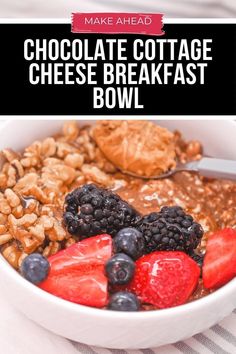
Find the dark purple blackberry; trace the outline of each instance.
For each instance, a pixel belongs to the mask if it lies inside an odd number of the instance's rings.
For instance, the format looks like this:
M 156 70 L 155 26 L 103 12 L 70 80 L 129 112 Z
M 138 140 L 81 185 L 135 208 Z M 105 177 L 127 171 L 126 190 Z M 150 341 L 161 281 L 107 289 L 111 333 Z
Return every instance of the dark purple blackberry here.
M 202 254 L 196 253 L 194 252 L 190 254 L 191 258 L 198 264 L 201 269 L 203 265 L 204 255 Z
M 203 230 L 200 224 L 194 221 L 192 216 L 185 213 L 181 207 L 177 206 L 171 207 L 163 207 L 160 212 L 152 213 L 142 218 L 135 227 L 143 234 L 146 244 L 146 254 L 158 250 L 176 250 L 183 251 L 189 254 L 197 247 L 200 242 L 203 235 Z
M 190 254 L 190 257 L 197 263 L 200 268 L 200 277 L 202 277 L 202 271 L 204 258 L 204 254 L 199 253 L 195 252 L 194 252 Z
M 64 222 L 69 233 L 75 235 L 80 236 L 81 239 L 103 233 L 107 233 L 114 237 L 120 229 L 134 225 L 137 222 L 139 215 L 134 208 L 124 201 L 116 194 L 111 191 L 98 187 L 93 184 L 88 184 L 76 189 L 66 196 L 65 203 Z

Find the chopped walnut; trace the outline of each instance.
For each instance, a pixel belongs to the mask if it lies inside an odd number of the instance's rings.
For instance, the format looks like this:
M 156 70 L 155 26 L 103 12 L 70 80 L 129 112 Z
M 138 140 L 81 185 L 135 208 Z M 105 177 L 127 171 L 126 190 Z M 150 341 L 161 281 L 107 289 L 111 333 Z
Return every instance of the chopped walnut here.
M 51 242 L 50 241 L 49 246 L 45 247 L 44 252 L 43 250 L 43 254 L 46 258 L 47 257 L 56 253 L 60 250 L 61 246 L 60 246 L 59 242 L 57 242 L 53 241 L 55 242 Z
M 8 203 L 10 206 L 11 207 L 15 207 L 19 206 L 21 202 L 20 199 L 14 191 L 8 188 L 9 189 L 6 189 L 4 193 L 6 200 L 7 198 Z
M 7 226 L 5 225 L 1 225 L 0 223 L 0 235 L 4 234 L 4 232 L 5 234 L 7 230 Z
M 14 188 L 15 193 L 16 192 L 19 192 L 19 194 L 24 194 L 24 190 L 26 190 L 37 184 L 38 181 L 40 176 L 36 173 L 27 173 L 26 175 L 19 180 L 18 180 L 17 184 Z
M 75 169 L 81 168 L 84 162 L 84 156 L 78 153 L 71 153 L 73 154 L 68 154 L 65 158 L 65 163 L 69 166 Z
M 13 245 L 8 245 L 3 249 L 2 253 L 5 258 L 14 268 L 18 268 L 18 262 L 20 257 L 22 253 L 17 247 L 16 245 L 12 244 Z
M 42 243 L 44 241 L 45 237 L 44 228 L 43 224 L 37 224 L 34 226 L 29 227 L 29 230 L 30 234 Z
M 17 160 L 18 160 L 20 155 L 11 149 L 3 149 L 2 152 L 1 152 L 5 159 L 9 162 L 11 162 L 16 159 Z
M 76 151 L 76 149 L 74 147 L 67 143 L 62 142 L 58 142 L 57 145 L 57 154 L 56 154 L 60 159 L 64 159 L 67 155 Z
M 20 227 L 22 226 L 26 228 L 32 225 L 36 222 L 37 218 L 38 218 L 36 214 L 32 213 L 33 214 L 26 214 L 22 217 L 18 219 L 17 219 L 12 215 L 13 214 L 9 215 L 8 221 L 11 227 L 12 225 L 13 229 L 15 227 Z
M 2 214 L 6 214 L 7 215 L 11 213 L 11 208 L 8 201 L 7 200 L 1 192 L 0 194 L 0 211 Z
M 56 152 L 57 147 L 54 138 L 53 138 L 49 137 L 51 138 L 47 138 L 42 142 L 41 151 L 42 155 L 45 157 L 47 157 L 54 156 Z
M 97 167 L 96 166 L 92 166 L 88 164 L 84 164 L 81 169 L 87 181 L 92 181 L 99 184 L 106 186 L 108 186 L 112 184 L 113 182 L 112 177 L 105 173 Z
M 0 237 L 0 245 L 2 245 L 6 243 L 12 239 L 14 237 L 9 233 L 5 233 L 7 234 L 1 234 Z
M 68 121 L 70 122 L 65 122 L 63 128 L 63 133 L 65 137 L 66 137 L 68 141 L 72 141 L 76 140 L 77 137 L 79 133 L 79 127 L 77 123 L 78 122 L 72 122 Z
M 20 205 L 18 206 L 14 208 L 13 208 L 11 212 L 14 217 L 18 219 L 22 217 L 23 217 L 24 213 L 24 209 L 23 209 L 22 205 Z

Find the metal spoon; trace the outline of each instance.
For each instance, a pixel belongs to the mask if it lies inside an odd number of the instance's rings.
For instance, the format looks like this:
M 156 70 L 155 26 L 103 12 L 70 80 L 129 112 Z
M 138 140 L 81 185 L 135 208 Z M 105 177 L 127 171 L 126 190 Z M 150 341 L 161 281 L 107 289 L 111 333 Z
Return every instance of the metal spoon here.
M 206 177 L 213 178 L 223 179 L 236 180 L 236 161 L 230 160 L 211 158 L 205 157 L 197 161 L 187 162 L 186 164 L 178 163 L 175 169 L 167 171 L 167 172 L 160 175 L 154 176 L 141 176 L 131 172 L 122 170 L 122 172 L 128 175 L 139 178 L 146 179 L 161 179 L 169 177 L 173 175 L 178 172 L 184 171 L 193 172 L 197 172 Z

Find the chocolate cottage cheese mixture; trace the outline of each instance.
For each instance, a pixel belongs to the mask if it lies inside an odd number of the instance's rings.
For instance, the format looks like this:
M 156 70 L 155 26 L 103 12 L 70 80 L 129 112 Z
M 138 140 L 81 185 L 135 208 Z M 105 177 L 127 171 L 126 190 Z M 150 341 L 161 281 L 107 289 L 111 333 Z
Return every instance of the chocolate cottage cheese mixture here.
M 143 214 L 159 210 L 162 205 L 178 205 L 182 207 L 190 214 L 203 226 L 205 233 L 198 251 L 203 253 L 207 237 L 215 230 L 227 227 L 235 228 L 236 202 L 236 183 L 224 180 L 212 180 L 204 178 L 195 173 L 181 172 L 170 178 L 159 180 L 144 180 L 126 176 L 117 170 L 113 163 L 122 169 L 149 175 L 161 173 L 175 166 L 175 157 L 182 162 L 202 158 L 202 148 L 199 142 L 195 141 L 185 142 L 178 132 L 172 133 L 149 122 L 137 121 L 98 121 L 95 127 L 87 126 L 80 126 L 74 122 L 65 123 L 62 132 L 54 137 L 49 137 L 41 141 L 37 141 L 20 153 L 7 148 L 1 152 L 3 162 L 0 174 L 0 245 L 2 254 L 13 267 L 18 269 L 23 259 L 32 252 L 40 252 L 45 256 L 49 256 L 78 241 L 76 237 L 68 234 L 62 222 L 62 217 L 65 195 L 75 188 L 89 182 L 93 182 L 104 187 L 111 188 Z M 207 291 L 200 285 L 191 299 L 195 299 L 206 295 Z M 138 144 L 139 148 L 135 149 Z

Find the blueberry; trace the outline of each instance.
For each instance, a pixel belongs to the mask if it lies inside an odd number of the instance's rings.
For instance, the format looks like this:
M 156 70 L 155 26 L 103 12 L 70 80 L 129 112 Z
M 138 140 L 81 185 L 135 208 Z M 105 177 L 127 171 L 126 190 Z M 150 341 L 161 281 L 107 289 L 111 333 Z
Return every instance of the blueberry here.
M 121 285 L 129 283 L 132 278 L 134 274 L 135 268 L 135 264 L 133 260 L 128 256 L 126 254 L 120 253 L 115 255 L 106 262 L 105 268 L 106 274 L 108 278 L 110 283 L 114 285 Z
M 140 308 L 140 304 L 138 298 L 132 293 L 125 291 L 121 291 L 112 295 L 109 302 L 108 307 L 108 309 L 118 311 L 138 311 Z
M 114 252 L 117 253 L 122 252 L 128 255 L 135 260 L 142 256 L 144 254 L 145 246 L 145 241 L 143 236 L 141 232 L 134 228 L 124 228 L 119 231 L 114 238 L 113 242 L 114 248 Z
M 38 253 L 32 253 L 24 259 L 21 265 L 20 270 L 21 273 L 24 278 L 31 282 L 35 284 L 37 284 L 41 282 L 47 277 L 49 270 L 49 263 L 47 259 L 45 257 Z

